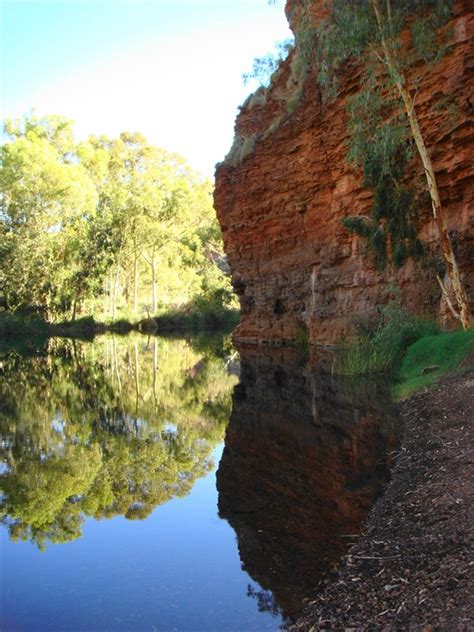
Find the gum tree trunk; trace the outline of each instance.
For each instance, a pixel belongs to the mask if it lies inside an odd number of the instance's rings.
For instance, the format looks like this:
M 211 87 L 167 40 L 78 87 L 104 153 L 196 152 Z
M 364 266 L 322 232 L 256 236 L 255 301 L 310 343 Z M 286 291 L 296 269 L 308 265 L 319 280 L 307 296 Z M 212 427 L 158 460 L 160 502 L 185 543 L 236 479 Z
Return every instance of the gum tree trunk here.
M 441 251 L 447 267 L 447 275 L 450 280 L 457 307 L 455 314 L 465 330 L 471 326 L 472 317 L 466 292 L 464 288 L 450 238 L 447 229 L 435 173 L 419 124 L 415 109 L 414 101 L 407 87 L 407 82 L 405 77 L 398 67 L 395 53 L 385 36 L 382 13 L 378 0 L 372 0 L 372 5 L 377 22 L 386 66 L 394 79 L 397 90 L 403 102 L 413 138 L 423 165 L 429 193 L 431 199 L 433 215 L 438 231 Z M 392 18 L 391 7 L 391 1 L 387 0 L 387 18 L 390 24 Z M 443 294 L 447 293 L 444 287 Z

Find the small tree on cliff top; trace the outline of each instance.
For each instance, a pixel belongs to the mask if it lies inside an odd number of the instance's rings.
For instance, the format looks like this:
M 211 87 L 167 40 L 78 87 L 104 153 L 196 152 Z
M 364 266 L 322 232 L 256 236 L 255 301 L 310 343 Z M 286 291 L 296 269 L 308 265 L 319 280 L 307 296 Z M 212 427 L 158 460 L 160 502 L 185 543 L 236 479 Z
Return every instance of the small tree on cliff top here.
M 471 312 L 446 224 L 436 176 L 424 136 L 419 124 L 416 108 L 417 87 L 423 75 L 444 53 L 438 30 L 450 19 L 452 8 L 451 0 L 331 0 L 301 0 L 303 7 L 303 21 L 297 41 L 313 62 L 316 54 L 319 71 L 319 79 L 327 94 L 335 93 L 338 68 L 351 57 L 360 60 L 363 74 L 361 82 L 362 90 L 349 104 L 351 143 L 349 158 L 354 162 L 363 165 L 366 183 L 374 187 L 377 201 L 377 193 L 384 193 L 378 201 L 378 205 L 392 206 L 400 211 L 404 207 L 400 184 L 403 175 L 399 167 L 408 165 L 412 150 L 417 152 L 423 165 L 425 185 L 430 197 L 432 210 L 439 236 L 441 251 L 454 298 L 452 302 L 441 276 L 437 277 L 449 307 L 465 329 L 471 325 Z M 304 27 L 304 17 L 317 2 L 327 10 L 326 18 L 317 26 L 316 33 Z M 405 228 L 399 236 L 402 242 L 408 242 L 413 235 L 413 229 L 405 230 L 410 223 L 410 213 L 404 214 L 397 226 Z M 417 240 L 411 239 L 415 249 Z M 370 230 L 361 224 L 362 230 Z M 372 237 L 377 239 L 375 230 Z M 383 183 L 384 187 L 377 189 Z

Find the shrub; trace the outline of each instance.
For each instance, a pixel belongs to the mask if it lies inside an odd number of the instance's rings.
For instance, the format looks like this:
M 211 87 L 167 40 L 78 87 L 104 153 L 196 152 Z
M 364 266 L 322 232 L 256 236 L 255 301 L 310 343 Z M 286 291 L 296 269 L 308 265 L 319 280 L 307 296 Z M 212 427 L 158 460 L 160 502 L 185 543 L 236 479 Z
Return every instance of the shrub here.
M 436 323 L 412 316 L 402 306 L 398 298 L 381 309 L 379 319 L 375 323 L 361 322 L 355 323 L 356 331 L 356 337 L 336 356 L 335 363 L 336 370 L 343 373 L 355 374 L 378 373 L 391 373 L 400 363 L 407 348 L 422 337 L 438 333 L 439 329 Z
M 0 313 L 0 337 L 10 338 L 23 338 L 29 335 L 40 335 L 48 331 L 49 326 L 41 317 L 25 316 L 21 314 L 4 311 Z
M 298 348 L 303 351 L 308 351 L 310 346 L 310 342 L 309 333 L 308 329 L 305 323 L 298 323 L 295 332 L 295 343 Z

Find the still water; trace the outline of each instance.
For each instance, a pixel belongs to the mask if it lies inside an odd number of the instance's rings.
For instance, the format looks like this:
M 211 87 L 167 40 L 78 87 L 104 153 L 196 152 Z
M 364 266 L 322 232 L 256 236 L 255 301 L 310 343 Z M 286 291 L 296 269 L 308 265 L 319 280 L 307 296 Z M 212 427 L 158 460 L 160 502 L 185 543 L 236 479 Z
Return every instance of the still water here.
M 124 337 L 101 336 L 92 343 L 57 339 L 15 348 L 0 347 L 0 408 L 1 630 L 36 631 L 228 631 L 277 630 L 300 614 L 303 599 L 312 593 L 320 580 L 337 564 L 388 480 L 391 457 L 397 445 L 397 422 L 385 388 L 373 383 L 352 383 L 326 375 L 288 351 L 242 352 L 239 356 L 227 337 L 172 339 L 131 335 Z

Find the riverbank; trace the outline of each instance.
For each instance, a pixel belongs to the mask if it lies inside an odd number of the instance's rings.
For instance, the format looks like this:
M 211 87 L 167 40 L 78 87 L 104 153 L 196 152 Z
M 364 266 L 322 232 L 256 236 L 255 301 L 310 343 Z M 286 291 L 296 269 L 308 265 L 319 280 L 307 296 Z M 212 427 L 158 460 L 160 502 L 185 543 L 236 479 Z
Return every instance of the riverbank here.
M 231 332 L 238 322 L 240 313 L 236 310 L 223 310 L 225 311 L 193 312 L 176 311 L 137 321 L 130 321 L 123 319 L 111 322 L 100 322 L 90 316 L 71 321 L 56 323 L 51 323 L 37 317 L 27 317 L 7 312 L 0 313 L 0 337 L 7 338 L 24 338 L 25 336 L 62 337 L 85 339 L 91 339 L 96 335 L 108 332 L 120 334 L 126 334 L 133 331 L 149 334 L 180 332 L 190 332 L 194 333 L 207 330 L 211 331 L 218 330 Z
M 375 506 L 361 535 L 349 550 L 339 569 L 315 588 L 316 596 L 308 602 L 304 616 L 290 629 L 294 631 L 339 630 L 434 630 L 465 631 L 474 629 L 474 604 L 472 600 L 474 567 L 472 561 L 474 530 L 472 449 L 474 444 L 471 428 L 474 405 L 474 369 L 468 368 L 461 373 L 445 377 L 432 389 L 420 391 L 400 403 L 401 420 L 404 426 L 404 435 L 390 482 L 385 494 Z

